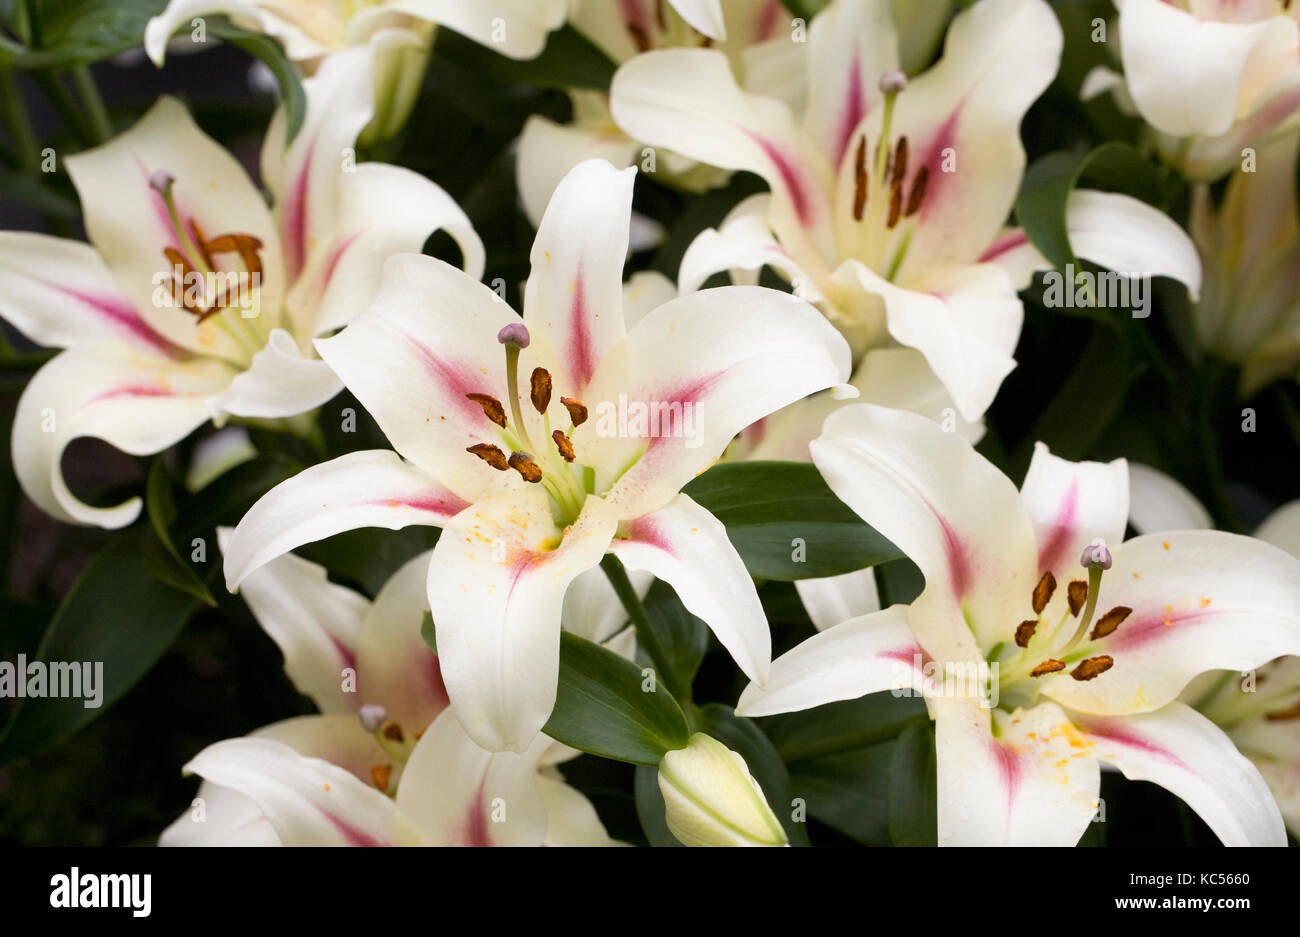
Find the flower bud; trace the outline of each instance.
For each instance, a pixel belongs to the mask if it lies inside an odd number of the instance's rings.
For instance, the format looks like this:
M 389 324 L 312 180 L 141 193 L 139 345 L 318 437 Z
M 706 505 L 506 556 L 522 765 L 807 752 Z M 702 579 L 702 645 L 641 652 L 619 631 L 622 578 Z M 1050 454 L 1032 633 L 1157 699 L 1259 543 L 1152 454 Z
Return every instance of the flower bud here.
M 787 844 L 786 834 L 767 803 L 760 787 L 750 774 L 743 758 L 708 735 L 697 733 L 692 735 L 686 748 L 668 752 L 659 766 L 659 786 L 665 800 L 667 825 L 674 836 L 687 846 L 778 846 Z

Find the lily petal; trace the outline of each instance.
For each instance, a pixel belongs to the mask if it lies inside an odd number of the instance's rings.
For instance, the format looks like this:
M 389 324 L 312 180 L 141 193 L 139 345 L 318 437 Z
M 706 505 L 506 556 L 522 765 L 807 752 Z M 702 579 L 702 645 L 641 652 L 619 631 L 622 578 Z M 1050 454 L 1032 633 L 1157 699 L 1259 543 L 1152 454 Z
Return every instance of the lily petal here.
M 628 615 L 603 570 L 592 569 L 578 575 L 565 592 L 562 617 L 564 630 L 598 643 L 606 642 L 624 630 L 628 622 Z M 639 598 L 644 598 L 654 581 L 654 575 L 643 571 L 631 571 L 628 576 Z
M 1174 478 L 1147 465 L 1129 462 L 1129 521 L 1139 534 L 1173 530 L 1198 529 L 1213 529 L 1215 525 L 1208 511 L 1193 494 Z
M 1101 579 L 1099 611 L 1122 606 L 1133 610 L 1113 633 L 1091 644 L 1087 652 L 1112 655 L 1115 665 L 1097 678 L 1081 682 L 1053 674 L 1041 685 L 1042 692 L 1072 709 L 1104 716 L 1153 711 L 1172 701 L 1196 675 L 1211 669 L 1248 670 L 1286 654 L 1300 654 L 1300 562 L 1280 549 L 1252 538 L 1207 529 L 1145 535 L 1111 549 L 1114 566 Z
M 1129 487 L 1126 461 L 1120 458 L 1109 463 L 1068 461 L 1052 455 L 1044 443 L 1035 444 L 1033 458 L 1021 489 L 1021 498 L 1034 525 L 1037 540 L 1039 573 L 1052 572 L 1058 583 L 1064 584 L 1072 579 L 1087 578 L 1080 562 L 1082 550 L 1098 537 L 1111 546 L 1117 546 L 1123 541 L 1129 509 Z
M 561 181 L 572 168 L 588 159 L 604 159 L 616 167 L 629 166 L 641 147 L 612 125 L 612 118 L 607 128 L 576 121 L 566 125 L 558 124 L 540 115 L 532 115 L 527 120 L 519 137 L 516 164 L 516 182 L 525 213 L 535 227 L 539 226 L 547 206 Z
M 390 719 L 412 734 L 422 731 L 447 707 L 448 699 L 438 657 L 422 638 L 421 629 L 424 612 L 428 609 L 427 582 L 432 551 L 426 551 L 406 562 L 392 575 L 376 596 L 372 607 L 361 626 L 356 645 L 357 699 L 360 704 L 377 703 L 384 706 Z
M 65 350 L 43 366 L 26 386 L 15 411 L 12 439 L 14 471 L 25 494 L 47 514 L 69 523 L 118 528 L 133 522 L 140 510 L 139 497 L 108 508 L 92 507 L 76 497 L 66 486 L 61 467 L 62 452 L 73 439 L 85 436 L 98 438 L 133 456 L 157 453 L 179 441 L 210 418 L 204 397 L 228 385 L 232 375 L 226 364 L 210 360 L 177 361 L 125 343 L 105 341 Z
M 1123 718 L 1101 718 L 1079 714 L 1074 718 L 1091 743 L 1094 756 L 1114 766 L 1131 779 L 1155 782 L 1180 797 L 1206 822 L 1225 845 L 1286 845 L 1286 833 L 1279 808 L 1259 771 L 1238 750 L 1220 728 L 1186 705 L 1175 701 L 1157 711 Z
M 881 608 L 874 569 L 869 568 L 833 577 L 797 580 L 794 584 L 805 609 L 818 631 L 825 631 L 842 622 L 877 611 Z
M 736 434 L 755 421 L 810 394 L 848 380 L 851 354 L 843 338 L 813 307 L 785 293 L 758 287 L 732 286 L 692 293 L 671 301 L 646 315 L 606 357 L 584 401 L 593 417 L 576 430 L 572 440 L 583 462 L 596 468 L 597 490 L 612 484 L 605 497 L 624 520 L 661 508 L 692 478 L 719 457 Z M 637 403 L 656 418 L 620 425 L 619 414 Z
M 248 369 L 237 374 L 225 390 L 209 399 L 209 405 L 215 419 L 225 414 L 255 418 L 274 418 L 292 416 L 313 410 L 334 397 L 343 387 L 342 382 L 323 360 L 303 357 L 291 335 L 283 329 L 276 329 L 271 332 L 267 345 L 254 355 Z
M 610 550 L 632 570 L 644 570 L 671 584 L 688 611 L 705 622 L 747 676 L 761 683 L 766 680 L 771 658 L 771 639 L 766 617 L 749 573 L 727 537 L 725 528 L 712 514 L 682 493 L 663 508 L 624 524 Z
M 364 451 L 351 453 L 311 467 L 276 486 L 253 505 L 234 530 L 225 550 L 226 583 L 233 592 L 247 576 L 268 562 L 304 544 L 360 527 L 382 527 L 394 530 L 415 524 L 442 526 L 465 507 L 466 503 L 390 451 Z
M 476 0 L 472 4 L 459 0 L 388 0 L 382 6 L 373 10 L 372 15 L 400 13 L 443 26 L 509 58 L 525 60 L 534 58 L 542 52 L 551 31 L 559 28 L 564 22 L 568 7 L 566 0 Z
M 592 159 L 575 166 L 559 183 L 542 219 L 530 254 L 531 270 L 524 293 L 524 322 L 536 336 L 546 335 L 556 360 L 550 367 L 554 381 L 580 399 L 606 352 L 626 334 L 621 311 L 623 265 L 626 259 L 635 168 L 617 169 L 604 160 Z
M 397 791 L 396 805 L 403 815 L 408 817 L 429 844 L 449 846 L 541 846 L 547 827 L 546 807 L 536 785 L 538 761 L 551 741 L 540 733 L 521 753 L 485 751 L 463 729 L 454 711 L 449 709 L 437 718 L 421 738 L 408 761 Z
M 563 781 L 538 773 L 535 778 L 535 784 L 544 806 L 546 817 L 546 835 L 543 845 L 553 846 L 596 847 L 618 845 L 609 836 L 594 807 L 585 795 Z
M 434 550 L 428 578 L 428 599 L 438 634 L 439 660 L 449 696 L 466 731 L 480 745 L 492 751 L 523 751 L 531 745 L 553 710 L 557 689 L 562 605 L 565 589 L 578 574 L 600 563 L 617 526 L 612 510 L 598 497 L 588 497 L 580 516 L 567 530 L 560 530 L 552 519 L 547 494 L 534 485 L 522 491 L 500 495 L 472 505 L 450 521 Z
M 752 717 L 808 709 L 839 700 L 854 699 L 869 693 L 891 690 L 923 691 L 924 679 L 919 666 L 925 655 L 908 628 L 906 606 L 893 606 L 887 609 L 847 620 L 815 635 L 775 660 L 765 686 L 753 682 L 743 691 L 736 708 L 737 714 Z
M 764 193 L 746 198 L 731 210 L 719 228 L 702 231 L 691 243 L 683 256 L 678 276 L 681 293 L 697 291 L 711 275 L 725 271 L 731 273 L 733 282 L 742 285 L 757 285 L 759 271 L 766 265 L 796 286 L 796 295 L 816 304 L 825 299 L 812 278 L 781 245 L 772 234 L 767 221 L 771 208 L 771 196 Z
M 940 661 L 982 660 L 981 647 L 992 647 L 1024 618 L 1037 577 L 1035 540 L 1030 520 L 1012 483 L 959 436 L 916 414 L 863 404 L 844 407 L 828 416 L 822 436 L 811 444 L 812 459 L 833 491 L 861 517 L 896 544 L 924 573 L 927 587 L 908 612 L 911 628 L 929 655 Z
M 332 51 L 333 45 L 313 38 L 289 18 L 279 16 L 252 0 L 172 0 L 162 12 L 149 20 L 145 29 L 144 46 L 149 58 L 158 66 L 163 66 L 169 39 L 182 27 L 190 27 L 195 17 L 226 14 L 236 22 L 253 30 L 278 39 L 285 47 L 286 56 L 294 60 L 312 59 Z
M 1078 744 L 1082 736 L 1059 706 L 1047 703 L 1009 714 L 999 711 L 993 714 L 974 699 L 942 697 L 935 700 L 938 795 L 938 842 L 942 845 L 1041 845 L 1074 846 L 1086 830 L 1099 806 L 1100 772 L 1086 745 Z M 998 718 L 1000 733 L 994 737 L 991 719 Z
M 359 704 L 355 696 L 342 690 L 344 668 L 356 668 L 357 641 L 371 604 L 364 596 L 329 581 L 324 567 L 287 553 L 247 576 L 241 592 L 258 622 L 280 649 L 285 658 L 285 672 L 300 692 L 310 697 L 324 713 L 355 711 Z M 218 542 L 224 554 L 233 530 L 218 527 Z

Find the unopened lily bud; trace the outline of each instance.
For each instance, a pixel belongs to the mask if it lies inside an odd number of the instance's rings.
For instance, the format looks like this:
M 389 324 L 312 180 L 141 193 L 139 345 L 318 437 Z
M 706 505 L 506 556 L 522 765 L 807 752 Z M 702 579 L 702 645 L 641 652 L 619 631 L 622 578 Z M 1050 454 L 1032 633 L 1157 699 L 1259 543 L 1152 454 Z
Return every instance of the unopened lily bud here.
M 1081 565 L 1085 568 L 1097 567 L 1103 570 L 1111 568 L 1112 564 L 1111 553 L 1102 541 L 1098 540 L 1084 548 L 1080 561 Z
M 667 825 L 676 838 L 688 846 L 779 846 L 788 844 L 786 835 L 742 757 L 708 735 L 697 733 L 692 735 L 686 748 L 668 752 L 660 763 L 658 781 L 666 806 Z

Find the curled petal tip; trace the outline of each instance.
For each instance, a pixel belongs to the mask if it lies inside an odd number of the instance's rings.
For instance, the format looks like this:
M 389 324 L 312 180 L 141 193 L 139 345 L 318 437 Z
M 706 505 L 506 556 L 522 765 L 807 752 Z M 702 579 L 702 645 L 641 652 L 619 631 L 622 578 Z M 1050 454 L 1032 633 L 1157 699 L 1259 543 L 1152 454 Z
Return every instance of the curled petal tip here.
M 832 399 L 839 401 L 857 399 L 860 395 L 859 390 L 851 384 L 843 383 L 834 385 L 831 389 Z

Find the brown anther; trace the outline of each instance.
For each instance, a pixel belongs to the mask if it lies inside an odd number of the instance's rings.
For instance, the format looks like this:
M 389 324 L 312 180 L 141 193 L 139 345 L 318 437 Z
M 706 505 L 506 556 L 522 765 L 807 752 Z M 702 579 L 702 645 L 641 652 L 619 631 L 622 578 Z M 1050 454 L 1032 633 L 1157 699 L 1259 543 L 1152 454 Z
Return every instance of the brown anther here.
M 1048 659 L 1039 664 L 1031 670 L 1030 676 L 1037 677 L 1064 670 L 1066 666 L 1065 662 L 1057 659 Z
M 639 25 L 635 24 L 629 23 L 626 28 L 639 52 L 646 52 L 651 50 L 651 44 L 649 38 L 645 31 Z
M 901 136 L 896 145 L 891 183 L 892 187 L 900 187 L 906 175 L 909 152 L 907 136 Z
M 515 452 L 508 458 L 508 465 L 516 470 L 528 482 L 537 483 L 541 481 L 542 471 L 528 454 L 520 452 Z
M 189 222 L 195 245 L 201 254 L 206 264 L 209 268 L 215 268 L 207 243 L 207 239 L 197 221 L 191 218 Z
M 1110 669 L 1114 662 L 1112 657 L 1108 655 L 1103 655 L 1082 660 L 1070 673 L 1072 678 L 1079 681 L 1085 681 L 1093 679 Z
M 1018 625 L 1015 632 L 1015 641 L 1016 645 L 1022 648 L 1027 648 L 1036 631 L 1037 624 L 1037 620 L 1026 620 Z
M 1049 571 L 1044 573 L 1035 587 L 1032 594 L 1032 607 L 1036 615 L 1041 615 L 1053 596 L 1057 583 L 1052 573 Z
M 497 400 L 489 395 L 476 393 L 465 394 L 467 398 L 479 404 L 487 418 L 497 425 L 504 428 L 508 425 L 503 405 Z
M 866 139 L 864 134 L 859 140 L 855 155 L 854 174 L 854 191 L 853 214 L 855 221 L 862 221 L 867 198 L 869 177 L 865 166 L 866 148 Z
M 205 244 L 206 251 L 211 254 L 237 252 L 248 273 L 260 275 L 262 271 L 262 264 L 258 253 L 263 245 L 260 239 L 250 235 L 237 233 L 218 236 Z
M 1266 713 L 1264 718 L 1268 721 L 1285 721 L 1289 720 L 1300 719 L 1300 700 L 1297 703 L 1287 708 Z
M 902 211 L 902 198 L 901 189 L 897 186 L 892 189 L 887 222 L 887 228 L 892 230 L 898 223 L 901 217 Z
M 467 451 L 477 456 L 494 468 L 505 472 L 509 467 L 509 463 L 503 451 L 495 445 L 483 443 L 467 447 Z
M 573 398 L 567 397 L 560 397 L 561 402 L 568 412 L 574 427 L 582 425 L 588 419 L 588 412 L 586 407 L 579 401 Z
M 921 208 L 925 198 L 929 174 L 928 167 L 922 166 L 915 175 L 910 191 L 905 212 L 905 217 L 911 217 Z
M 1103 615 L 1095 624 L 1090 635 L 1090 640 L 1095 640 L 1106 637 L 1115 631 L 1119 626 L 1132 612 L 1131 608 L 1120 606 L 1112 609 Z
M 377 789 L 381 791 L 387 791 L 392 775 L 392 766 L 385 764 L 374 765 L 370 769 L 370 774 L 372 781 Z
M 386 738 L 401 743 L 404 741 L 404 734 L 399 724 L 394 721 L 389 721 L 384 724 L 381 729 L 381 734 Z
M 530 386 L 530 399 L 538 413 L 545 414 L 551 400 L 552 386 L 551 374 L 543 368 L 537 367 L 532 371 Z
M 664 4 L 664 0 L 655 0 L 655 18 L 661 30 L 666 31 L 668 26 L 666 11 Z
M 575 458 L 575 451 L 572 442 L 562 431 L 557 429 L 553 431 L 552 437 L 559 452 L 566 462 L 572 463 Z
M 1088 592 L 1088 583 L 1083 580 L 1072 580 L 1067 586 L 1067 600 L 1071 615 L 1077 617 L 1086 603 Z

